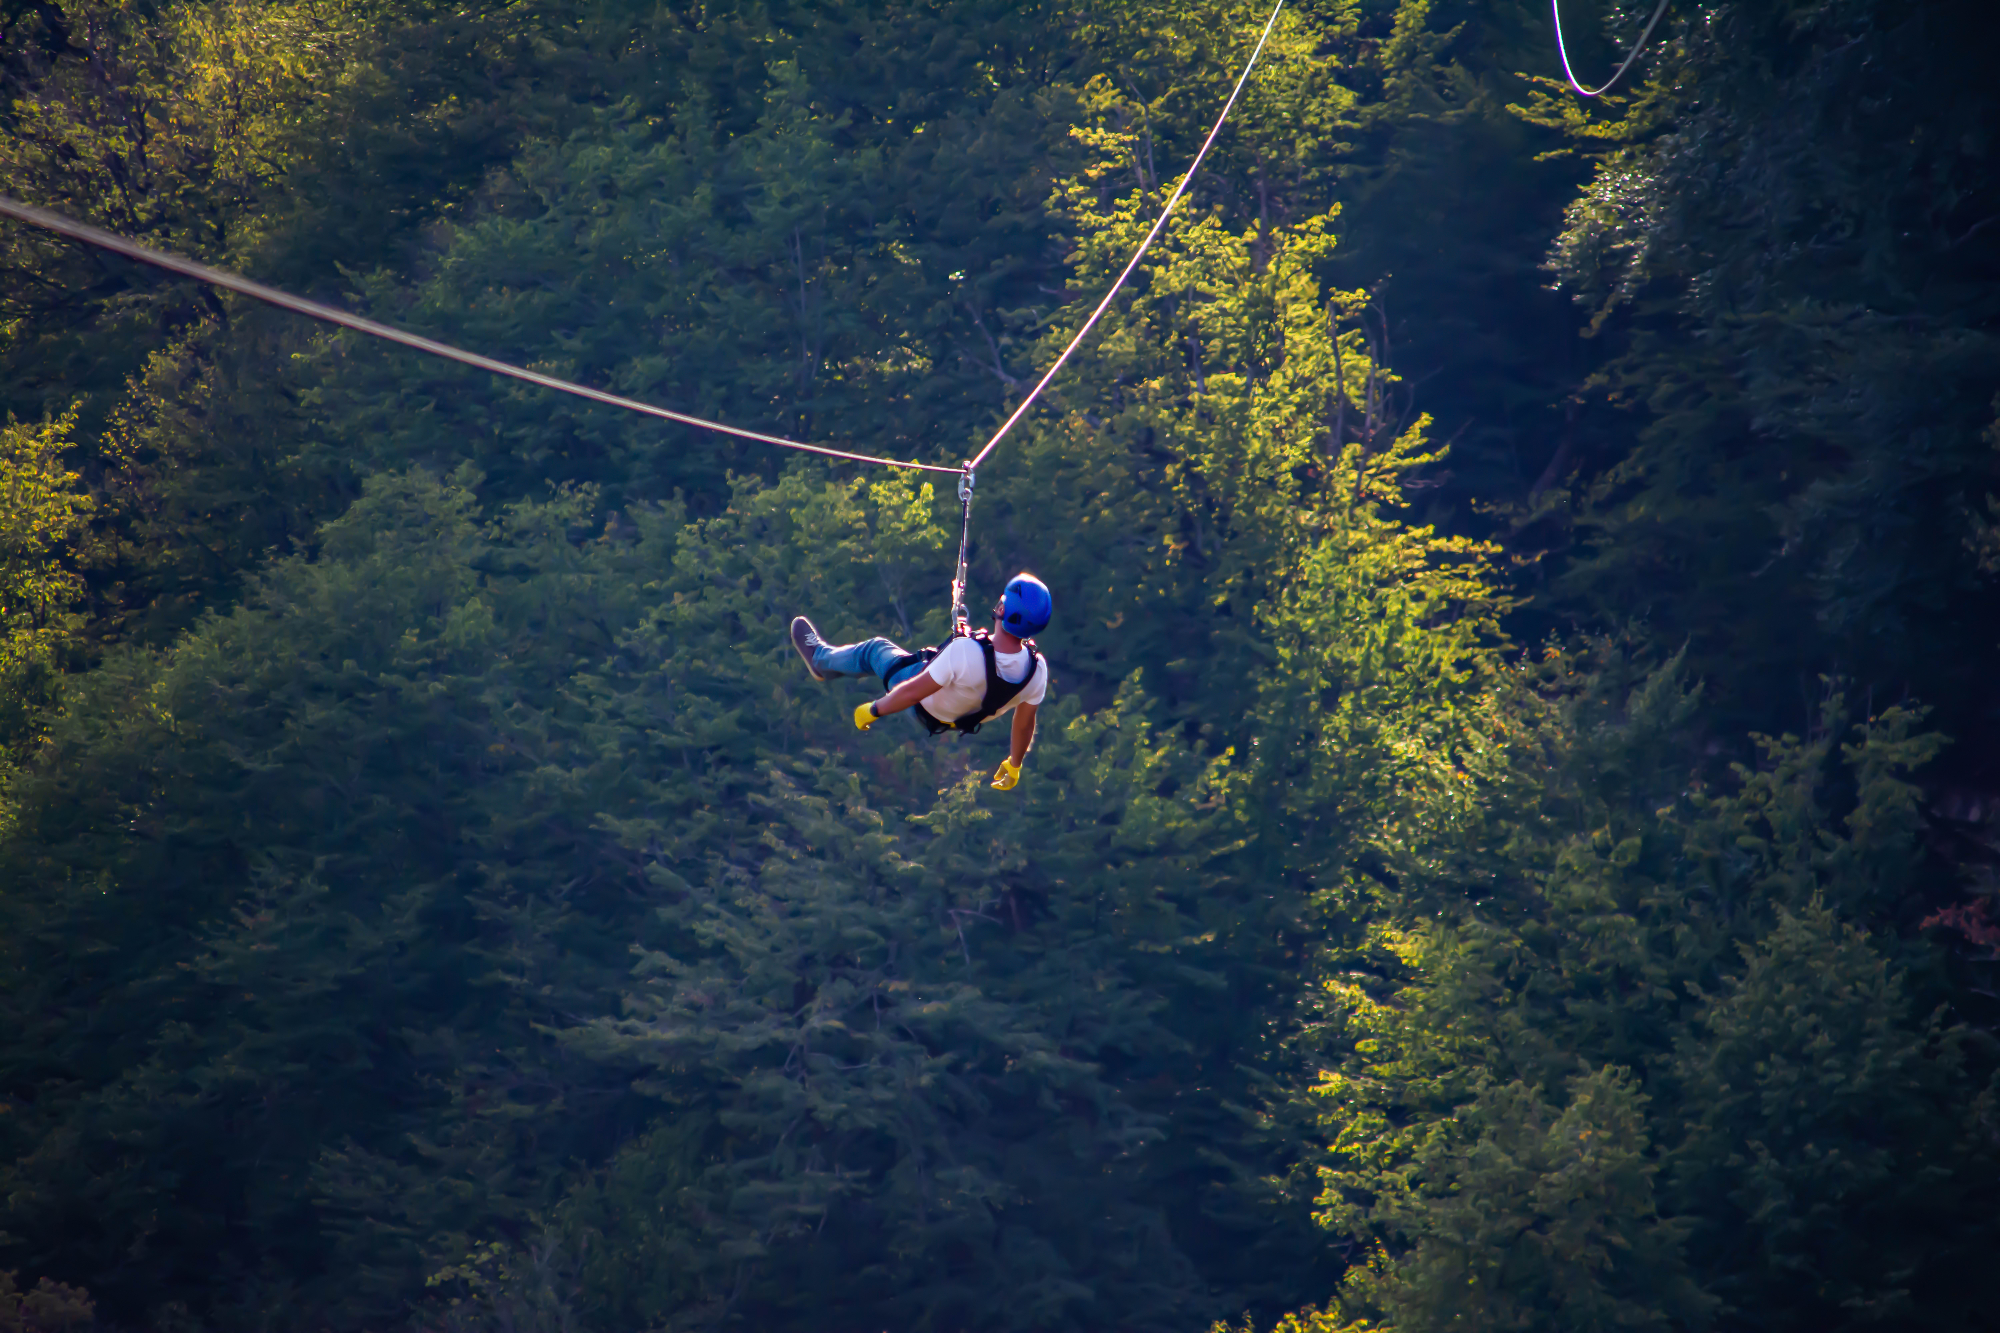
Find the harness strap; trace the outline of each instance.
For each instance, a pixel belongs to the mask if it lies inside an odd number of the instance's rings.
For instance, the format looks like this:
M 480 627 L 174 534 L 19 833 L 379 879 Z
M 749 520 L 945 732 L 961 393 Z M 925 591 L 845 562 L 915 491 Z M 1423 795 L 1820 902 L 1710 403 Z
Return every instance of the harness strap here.
M 882 668 L 881 677 L 885 692 L 891 689 L 891 679 L 913 665 L 928 666 L 948 646 L 950 639 L 943 645 L 923 648 L 914 653 L 907 653 L 891 661 Z M 937 720 L 918 702 L 913 708 L 913 712 L 929 733 L 935 735 L 951 729 L 950 725 Z
M 1000 676 L 990 631 L 978 630 L 962 635 L 954 634 L 942 644 L 906 654 L 887 663 L 880 674 L 885 691 L 890 689 L 890 679 L 915 664 L 930 665 L 956 638 L 965 637 L 979 644 L 984 658 L 986 683 L 980 706 L 973 712 L 952 722 L 945 722 L 932 715 L 919 700 L 912 710 L 932 736 L 953 730 L 968 735 L 976 734 L 983 724 L 1009 705 L 1033 680 L 1042 662 L 1031 641 L 1023 641 L 1029 656 L 1028 670 L 1019 682 L 1007 682 Z
M 975 713 L 959 719 L 952 725 L 966 734 L 975 734 L 983 724 L 1011 703 L 1032 681 L 1039 666 L 1039 656 L 1031 645 L 1023 644 L 1029 655 L 1028 670 L 1019 682 L 1007 682 L 1000 676 L 990 632 L 981 629 L 970 636 L 982 648 L 986 674 L 986 686 L 980 707 Z

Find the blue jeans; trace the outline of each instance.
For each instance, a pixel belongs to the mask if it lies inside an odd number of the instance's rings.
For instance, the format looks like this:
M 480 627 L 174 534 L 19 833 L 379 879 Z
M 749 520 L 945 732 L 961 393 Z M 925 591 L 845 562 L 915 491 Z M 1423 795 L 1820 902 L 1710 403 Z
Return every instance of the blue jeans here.
M 855 676 L 881 676 L 884 668 L 907 653 L 903 648 L 888 638 L 878 636 L 855 644 L 840 646 L 822 644 L 813 654 L 813 666 L 823 675 L 830 677 Z M 926 668 L 919 660 L 896 672 L 886 683 L 886 688 L 890 688 Z

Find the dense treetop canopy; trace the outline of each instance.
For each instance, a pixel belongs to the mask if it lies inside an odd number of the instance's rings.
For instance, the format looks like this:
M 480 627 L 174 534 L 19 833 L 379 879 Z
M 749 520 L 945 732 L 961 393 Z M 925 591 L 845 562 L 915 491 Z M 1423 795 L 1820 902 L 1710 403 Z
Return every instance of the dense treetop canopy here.
M 1054 588 L 1053 687 L 1019 788 L 988 788 L 1000 743 L 848 721 L 878 683 L 810 680 L 784 638 L 799 612 L 834 639 L 940 640 L 960 514 L 949 480 L 784 454 L 415 357 L 21 227 L 0 225 L 0 1330 L 962 1331 L 1983 1330 L 2000 1187 L 1996 820 L 2000 820 L 2000 103 L 1973 0 L 1674 3 L 1625 86 L 1591 103 L 1564 90 L 1544 8 L 1511 0 L 1295 0 L 1186 203 L 1077 359 L 979 475 L 971 604 L 1026 567 Z M 1085 319 L 1178 182 L 1269 12 L 1237 1 L 875 2 L 12 0 L 0 5 L 0 192 L 505 361 L 746 427 L 953 466 L 986 438 Z M 1653 6 L 1566 6 L 1572 57 L 1611 67 Z

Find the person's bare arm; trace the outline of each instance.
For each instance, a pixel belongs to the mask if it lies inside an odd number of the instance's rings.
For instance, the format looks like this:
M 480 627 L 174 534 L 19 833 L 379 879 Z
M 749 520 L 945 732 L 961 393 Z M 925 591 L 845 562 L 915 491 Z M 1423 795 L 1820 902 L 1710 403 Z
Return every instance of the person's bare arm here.
M 1038 705 L 1023 703 L 1016 706 L 1013 712 L 1011 735 L 1010 759 L 1017 768 L 1023 763 L 1034 739 Z
M 925 670 L 917 673 L 898 684 L 887 694 L 874 701 L 874 708 L 877 716 L 885 716 L 908 709 L 923 699 L 937 692 L 943 687 Z

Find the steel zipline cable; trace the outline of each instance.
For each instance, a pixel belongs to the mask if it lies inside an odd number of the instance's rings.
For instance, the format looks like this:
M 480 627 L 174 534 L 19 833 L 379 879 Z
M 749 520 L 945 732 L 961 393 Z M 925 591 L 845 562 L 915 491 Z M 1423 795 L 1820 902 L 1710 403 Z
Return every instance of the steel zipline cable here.
M 601 404 L 747 440 L 843 460 L 929 472 L 959 474 L 963 469 L 880 457 L 811 444 L 720 423 L 597 390 L 493 359 L 289 294 L 224 271 L 161 252 L 57 214 L 0 196 L 0 214 L 126 257 L 250 297 L 284 309 L 438 357 Z
M 968 472 L 975 470 L 1025 414 L 1091 332 L 1165 226 L 1201 166 L 1248 81 L 1284 5 L 1284 0 L 1277 1 L 1253 50 L 1220 114 L 1155 223 L 1090 316 L 1025 398 L 966 467 Z
M 1601 95 L 1617 84 L 1636 59 L 1667 7 L 1668 0 L 1660 0 L 1646 26 L 1620 66 L 1608 81 L 1597 89 L 1586 89 L 1576 78 L 1569 62 L 1563 37 L 1559 0 L 1551 0 L 1558 51 L 1567 81 L 1576 92 L 1585 97 L 1595 97 Z
M 1277 0 L 1241 73 L 1208 134 L 1146 236 L 1088 318 L 1026 396 L 969 462 L 953 467 L 887 458 L 811 444 L 713 421 L 565 381 L 386 325 L 149 247 L 45 209 L 23 204 L 0 194 L 0 215 L 158 268 L 216 286 L 286 310 L 457 363 L 597 403 L 746 440 L 847 461 L 959 476 L 958 494 L 962 507 L 961 540 L 952 588 L 953 628 L 963 621 L 971 506 L 975 471 L 1026 414 L 1091 333 L 1162 231 L 1201 167 L 1243 91 L 1273 31 L 1286 0 Z
M 964 595 L 967 573 L 971 503 L 976 469 L 1025 415 L 1093 330 L 1163 229 L 1203 163 L 1240 96 L 1272 32 L 1285 0 L 1277 0 L 1250 56 L 1208 134 L 1159 215 L 1133 255 L 1076 334 L 978 453 L 964 467 L 958 490 L 962 506 L 962 534 L 951 594 L 951 615 L 954 634 L 965 621 Z
M 948 474 L 971 474 L 1027 412 L 1092 331 L 1161 232 L 1217 138 L 1268 41 L 1285 0 L 1277 1 L 1222 111 L 1152 228 L 1087 320 L 1032 389 L 972 460 L 958 468 L 873 456 L 806 443 L 709 420 L 576 384 L 462 349 L 271 288 L 255 281 L 151 248 L 65 216 L 0 195 L 0 215 L 312 318 L 458 363 L 609 406 L 773 446 L 857 462 Z
M 954 634 L 965 621 L 964 595 L 967 576 L 970 518 L 975 471 L 1025 415 L 1093 330 L 1164 228 L 1212 148 L 1249 79 L 1281 13 L 1285 0 L 1277 0 L 1241 73 L 1208 134 L 1159 215 L 1133 255 L 1076 334 L 978 453 L 964 465 L 958 491 L 962 507 L 961 540 L 951 593 L 951 618 Z

